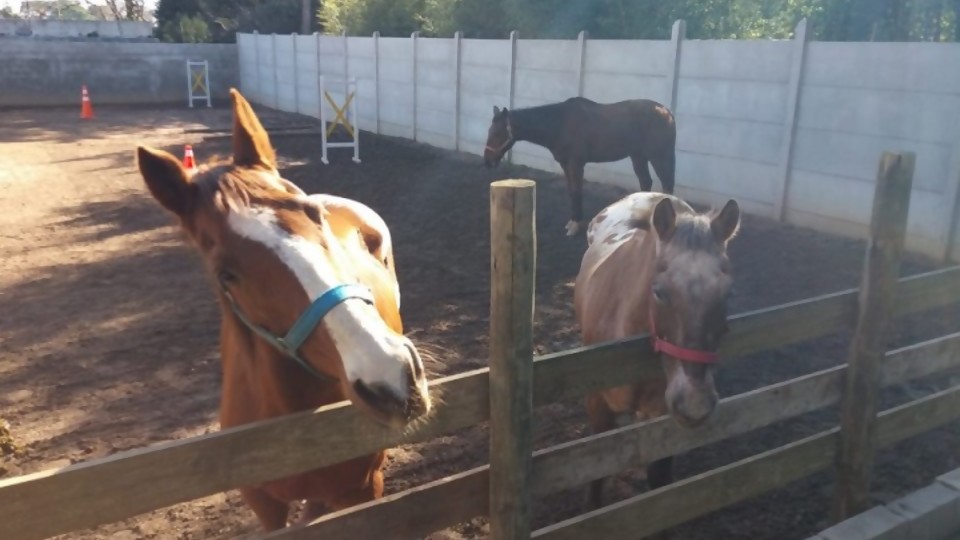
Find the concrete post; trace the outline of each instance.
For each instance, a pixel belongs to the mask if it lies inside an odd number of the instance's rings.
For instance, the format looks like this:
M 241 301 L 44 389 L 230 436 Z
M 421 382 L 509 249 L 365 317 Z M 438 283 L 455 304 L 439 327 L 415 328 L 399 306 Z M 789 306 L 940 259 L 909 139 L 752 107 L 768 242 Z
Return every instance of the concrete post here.
M 462 32 L 458 30 L 454 33 L 455 55 L 455 72 L 454 91 L 455 95 L 454 106 L 454 149 L 460 151 L 461 94 L 462 44 Z
M 960 210 L 960 141 L 956 141 L 952 148 L 944 193 L 943 227 L 941 235 L 943 243 L 943 262 L 948 263 L 956 256 L 953 246 L 956 240 L 956 229 L 958 225 Z
M 417 97 L 417 69 L 418 57 L 417 50 L 418 40 L 420 32 L 416 31 L 411 34 L 412 46 L 412 131 L 412 139 L 417 142 Z
M 786 217 L 789 182 L 791 173 L 794 144 L 793 143 L 796 130 L 796 120 L 803 76 L 807 38 L 807 19 L 802 19 L 795 28 L 794 42 L 792 56 L 788 99 L 777 175 L 775 177 L 776 186 L 774 191 L 773 208 L 773 218 L 784 222 Z
M 517 52 L 518 44 L 518 32 L 514 30 L 510 34 L 511 55 L 510 62 L 509 92 L 508 107 L 512 111 L 515 106 L 516 69 Z M 505 157 L 510 164 L 514 162 L 512 148 Z
M 318 118 L 323 119 L 323 112 L 322 112 L 324 100 L 322 93 L 323 84 L 320 82 L 323 75 L 321 63 L 321 35 L 319 32 L 315 32 L 316 46 L 315 58 L 317 73 L 317 78 L 318 112 Z M 321 129 L 326 130 L 326 125 L 322 124 Z
M 279 67 L 278 67 L 276 51 L 276 33 L 271 33 L 271 52 L 273 72 L 272 75 L 273 79 L 274 99 L 272 104 L 275 109 L 279 109 L 279 98 L 278 71 Z
M 349 62 L 348 39 L 345 29 L 342 33 L 343 61 L 343 84 L 344 100 L 349 92 Z
M 257 30 L 253 30 L 254 56 L 254 67 L 256 83 L 255 101 L 262 101 L 262 85 L 260 69 L 259 48 L 259 40 L 260 36 Z
M 588 36 L 588 32 L 584 30 L 579 33 L 578 38 L 578 57 L 577 74 L 576 74 L 578 83 L 577 96 L 582 97 L 584 92 L 584 88 L 586 53 L 586 49 Z
M 299 96 L 299 79 L 298 75 L 299 71 L 298 66 L 297 41 L 297 33 L 292 33 L 291 35 L 293 56 L 293 79 L 294 101 L 294 112 L 299 114 L 301 111 Z
M 380 108 L 380 88 L 379 65 L 379 40 L 380 34 L 378 30 L 373 33 L 374 76 L 374 86 L 375 116 L 376 132 L 378 135 L 381 131 Z
M 684 20 L 680 19 L 675 21 L 672 27 L 671 38 L 671 59 L 669 63 L 670 74 L 668 74 L 669 92 L 669 107 L 676 115 L 678 88 L 679 73 L 681 58 L 681 51 L 682 43 L 685 38 L 686 26 Z

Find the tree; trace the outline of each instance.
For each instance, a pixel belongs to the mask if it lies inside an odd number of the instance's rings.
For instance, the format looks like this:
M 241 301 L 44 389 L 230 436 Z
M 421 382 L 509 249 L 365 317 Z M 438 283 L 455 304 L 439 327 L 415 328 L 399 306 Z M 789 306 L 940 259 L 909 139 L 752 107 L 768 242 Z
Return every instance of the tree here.
M 144 0 L 105 0 L 106 5 L 116 20 L 127 20 L 144 21 Z
M 168 21 L 163 28 L 163 39 L 166 41 L 173 41 L 183 43 L 199 43 L 210 42 L 211 38 L 209 28 L 206 22 L 200 16 L 181 15 L 177 21 Z

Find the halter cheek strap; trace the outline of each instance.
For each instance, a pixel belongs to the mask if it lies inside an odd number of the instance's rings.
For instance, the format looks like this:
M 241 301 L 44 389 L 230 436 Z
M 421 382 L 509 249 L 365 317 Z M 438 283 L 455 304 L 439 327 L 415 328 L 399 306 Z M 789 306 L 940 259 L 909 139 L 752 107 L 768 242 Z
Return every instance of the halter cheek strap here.
M 344 284 L 331 288 L 311 303 L 309 307 L 304 311 L 285 336 L 279 336 L 254 323 L 245 316 L 228 290 L 222 286 L 223 292 L 228 301 L 233 312 L 245 326 L 283 353 L 290 357 L 314 377 L 329 382 L 338 382 L 337 378 L 319 371 L 306 361 L 299 354 L 299 349 L 322 320 L 334 307 L 349 299 L 359 299 L 374 305 L 374 299 L 370 290 L 364 286 L 352 284 Z
M 681 347 L 671 343 L 660 337 L 656 330 L 654 311 L 653 303 L 651 305 L 649 318 L 650 332 L 650 338 L 655 353 L 662 353 L 683 361 L 705 364 L 711 364 L 719 361 L 719 356 L 716 352 Z

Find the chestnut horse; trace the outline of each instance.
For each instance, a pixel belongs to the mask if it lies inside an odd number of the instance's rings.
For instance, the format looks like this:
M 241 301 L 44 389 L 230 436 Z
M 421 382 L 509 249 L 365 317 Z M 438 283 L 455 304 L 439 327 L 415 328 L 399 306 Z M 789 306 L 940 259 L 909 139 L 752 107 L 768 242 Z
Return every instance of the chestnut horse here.
M 423 364 L 415 346 L 403 335 L 390 232 L 376 212 L 357 202 L 329 196 L 309 196 L 280 176 L 269 138 L 247 101 L 231 88 L 234 119 L 232 160 L 206 165 L 191 175 L 174 155 L 142 146 L 137 148 L 138 167 L 149 191 L 162 207 L 174 214 L 213 278 L 221 312 L 220 347 L 223 377 L 219 419 L 224 428 L 311 409 L 348 399 L 374 419 L 398 428 L 429 412 L 431 405 Z M 303 520 L 315 519 L 327 509 L 338 509 L 382 497 L 384 450 L 336 465 L 241 489 L 242 497 L 267 531 L 286 527 L 291 502 L 306 500 Z
M 588 396 L 586 403 L 591 429 L 597 433 L 669 413 L 681 425 L 692 429 L 710 417 L 718 401 L 713 378 L 719 343 L 727 331 L 726 302 L 733 281 L 726 246 L 739 230 L 740 212 L 738 204 L 730 199 L 719 213 L 697 214 L 687 203 L 673 196 L 660 193 L 634 193 L 605 208 L 590 222 L 587 232 L 588 245 L 575 284 L 575 311 L 584 345 L 630 337 L 650 333 L 653 349 L 662 362 L 666 376 L 604 390 Z M 672 458 L 665 458 L 647 465 L 647 481 L 652 489 L 672 482 Z M 603 480 L 593 483 L 589 496 L 594 507 L 602 503 Z
M 663 193 L 672 194 L 674 189 L 676 128 L 674 117 L 667 107 L 654 101 L 641 99 L 601 104 L 579 96 L 563 102 L 516 110 L 500 109 L 495 106 L 484 153 L 486 167 L 496 166 L 517 141 L 526 141 L 547 148 L 564 171 L 571 205 L 571 218 L 566 226 L 567 236 L 578 233 L 582 223 L 582 191 L 585 163 L 612 162 L 629 157 L 643 191 L 651 191 L 654 183 L 647 164 L 652 164 L 660 180 Z

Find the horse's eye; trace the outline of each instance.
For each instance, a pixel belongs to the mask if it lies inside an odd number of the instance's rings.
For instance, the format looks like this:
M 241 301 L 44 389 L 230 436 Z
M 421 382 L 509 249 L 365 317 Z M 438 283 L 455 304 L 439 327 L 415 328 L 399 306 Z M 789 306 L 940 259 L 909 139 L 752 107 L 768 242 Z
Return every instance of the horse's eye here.
M 654 298 L 658 303 L 663 304 L 667 303 L 668 299 L 667 293 L 663 286 L 659 285 L 654 285 L 652 290 Z
M 223 284 L 229 284 L 235 282 L 237 279 L 236 274 L 226 269 L 222 269 L 217 272 L 217 277 L 219 281 Z

